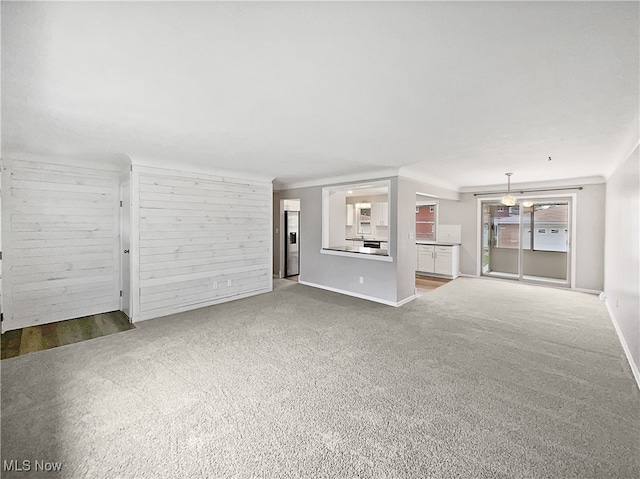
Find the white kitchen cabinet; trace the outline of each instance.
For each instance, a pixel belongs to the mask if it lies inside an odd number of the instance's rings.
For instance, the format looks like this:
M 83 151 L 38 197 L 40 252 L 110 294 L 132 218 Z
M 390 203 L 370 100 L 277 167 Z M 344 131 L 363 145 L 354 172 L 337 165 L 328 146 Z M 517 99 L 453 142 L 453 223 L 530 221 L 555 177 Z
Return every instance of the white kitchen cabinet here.
M 346 226 L 354 226 L 355 209 L 353 204 L 347 204 L 346 207 Z
M 423 245 L 419 244 L 417 247 L 417 271 L 419 272 L 454 278 L 459 277 L 459 245 Z
M 376 203 L 372 203 L 371 208 L 371 221 L 372 225 L 377 226 L 388 226 L 388 202 L 380 202 Z
M 434 257 L 435 259 L 435 247 L 431 245 L 418 245 L 417 250 L 417 263 L 418 265 L 417 270 L 421 272 L 430 273 L 435 273 L 434 265 L 435 267 Z
M 434 273 L 441 274 L 451 276 L 453 272 L 453 268 L 452 259 L 453 255 L 452 251 L 453 247 L 446 246 L 448 247 L 436 247 L 435 250 Z

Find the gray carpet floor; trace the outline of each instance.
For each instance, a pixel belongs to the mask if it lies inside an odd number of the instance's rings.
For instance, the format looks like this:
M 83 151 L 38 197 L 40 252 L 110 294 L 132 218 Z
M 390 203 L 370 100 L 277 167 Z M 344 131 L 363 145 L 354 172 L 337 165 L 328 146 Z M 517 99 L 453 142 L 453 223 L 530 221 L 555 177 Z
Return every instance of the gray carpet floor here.
M 2 361 L 2 460 L 31 460 L 31 472 L 4 472 L 6 478 L 215 478 L 219 477 L 400 478 L 640 478 L 640 394 L 603 304 L 595 296 L 507 282 L 459 278 L 398 309 L 278 280 L 272 293 L 141 323 L 134 330 Z M 34 472 L 35 460 L 62 463 L 61 473 Z

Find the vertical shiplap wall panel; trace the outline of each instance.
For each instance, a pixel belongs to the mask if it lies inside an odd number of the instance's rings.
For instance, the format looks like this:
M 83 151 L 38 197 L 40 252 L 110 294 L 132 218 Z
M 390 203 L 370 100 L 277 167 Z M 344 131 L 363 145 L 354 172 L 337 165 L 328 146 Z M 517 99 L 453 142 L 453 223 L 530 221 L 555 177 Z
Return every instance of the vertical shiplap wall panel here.
M 15 329 L 119 309 L 119 173 L 65 165 L 56 165 L 33 162 L 10 162 L 3 166 L 3 231 L 5 240 L 3 290 L 5 301 L 3 330 Z
M 270 291 L 272 286 L 271 233 L 272 184 L 265 182 L 134 166 L 134 220 L 134 233 L 137 246 L 134 268 L 134 281 L 139 293 L 134 300 L 134 320 L 144 320 Z

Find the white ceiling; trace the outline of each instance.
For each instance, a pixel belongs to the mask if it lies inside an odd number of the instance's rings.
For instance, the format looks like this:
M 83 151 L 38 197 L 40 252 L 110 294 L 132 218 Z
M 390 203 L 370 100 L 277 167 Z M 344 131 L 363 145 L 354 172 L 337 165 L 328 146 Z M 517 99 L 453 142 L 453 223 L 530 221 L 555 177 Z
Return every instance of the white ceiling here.
M 639 2 L 392 3 L 179 3 L 157 2 L 113 3 L 2 3 L 2 58 L 3 158 L 25 152 L 99 158 L 141 158 L 159 165 L 180 164 L 248 172 L 291 184 L 341 175 L 367 176 L 394 172 L 451 188 L 502 183 L 506 171 L 514 172 L 513 183 L 608 175 L 638 141 L 639 101 Z

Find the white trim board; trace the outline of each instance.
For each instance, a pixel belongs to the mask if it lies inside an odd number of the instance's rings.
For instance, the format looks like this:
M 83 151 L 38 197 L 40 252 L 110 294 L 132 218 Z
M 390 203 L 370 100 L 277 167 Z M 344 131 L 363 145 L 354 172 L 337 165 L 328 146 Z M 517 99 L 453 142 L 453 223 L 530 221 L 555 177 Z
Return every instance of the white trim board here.
M 382 168 L 377 170 L 367 171 L 366 175 L 359 173 L 326 177 L 317 179 L 289 182 L 285 182 L 278 178 L 274 178 L 274 191 L 283 191 L 304 188 L 322 186 L 333 186 L 351 183 L 371 182 L 375 181 L 384 180 L 398 176 L 398 168 Z
M 154 319 L 180 313 L 197 310 L 203 308 L 237 300 L 257 295 L 271 292 L 273 289 L 261 289 L 234 295 L 227 296 L 199 303 L 191 303 L 169 308 L 163 308 L 159 314 L 159 310 L 151 311 L 147 311 L 138 315 L 138 317 L 131 318 L 131 323 L 137 323 L 143 321 Z
M 394 307 L 399 307 L 411 301 L 416 298 L 415 294 L 412 295 L 398 302 L 391 301 L 345 290 L 340 289 L 318 284 L 300 280 L 299 279 L 298 283 L 304 285 L 337 293 L 359 298 L 362 299 L 379 303 Z
M 176 162 L 135 156 L 131 158 L 131 163 L 133 167 L 138 169 L 142 172 L 153 170 L 157 173 L 160 170 L 164 170 L 167 174 L 178 175 L 184 172 L 186 176 L 197 177 L 209 177 L 232 178 L 238 180 L 244 180 L 261 183 L 267 183 L 272 184 L 273 178 L 272 176 L 259 175 L 233 170 L 220 169 L 206 165 L 201 165 L 194 163 L 182 163 L 177 170 L 175 163 Z
M 633 375 L 637 385 L 640 390 L 640 371 L 638 367 L 634 362 L 631 353 L 616 319 L 613 311 L 607 299 L 605 298 L 604 302 L 608 311 L 611 320 L 620 342 L 624 351 L 629 364 Z

